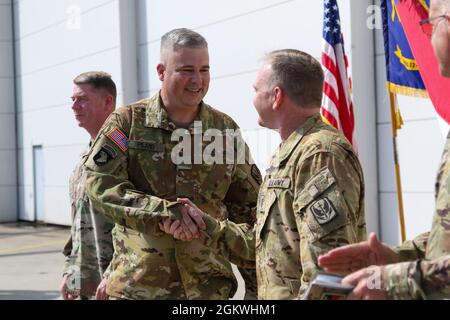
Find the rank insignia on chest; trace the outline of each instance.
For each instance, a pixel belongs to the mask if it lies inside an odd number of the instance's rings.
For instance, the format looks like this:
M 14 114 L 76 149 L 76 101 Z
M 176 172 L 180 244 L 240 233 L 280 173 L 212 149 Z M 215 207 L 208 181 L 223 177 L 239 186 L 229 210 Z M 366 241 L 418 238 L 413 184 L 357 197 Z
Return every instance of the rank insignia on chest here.
M 333 220 L 337 215 L 337 213 L 332 204 L 329 200 L 328 198 L 322 198 L 313 203 L 310 208 L 315 218 L 320 225 L 326 224 L 327 223 Z
M 103 166 L 104 165 L 117 156 L 117 154 L 115 150 L 106 144 L 102 146 L 102 147 L 93 158 L 94 162 L 99 166 Z

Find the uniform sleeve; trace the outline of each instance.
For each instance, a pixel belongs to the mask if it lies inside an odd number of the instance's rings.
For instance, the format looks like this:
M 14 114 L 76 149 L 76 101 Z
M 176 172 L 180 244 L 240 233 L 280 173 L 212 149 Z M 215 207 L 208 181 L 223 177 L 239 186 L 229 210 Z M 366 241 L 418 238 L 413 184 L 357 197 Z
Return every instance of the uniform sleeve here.
M 211 238 L 207 245 L 233 263 L 237 265 L 245 284 L 245 300 L 255 300 L 257 297 L 257 286 L 255 256 L 255 239 L 256 207 L 258 194 L 261 181 L 261 175 L 259 170 L 252 160 L 248 146 L 245 144 L 245 163 L 237 164 L 232 180 L 224 201 L 227 208 L 229 219 L 219 222 L 208 216 L 206 223 L 208 227 L 207 232 Z
M 419 260 L 388 265 L 384 268 L 383 275 L 383 280 L 384 288 L 393 299 L 450 299 L 450 255 L 446 255 L 434 260 Z
M 87 172 L 87 185 L 86 192 L 95 210 L 108 216 L 116 223 L 143 233 L 163 234 L 159 229 L 157 224 L 161 218 L 168 217 L 178 220 L 181 216 L 179 205 L 174 201 L 170 201 L 138 191 L 129 179 L 128 170 L 128 141 L 123 129 L 119 114 L 113 113 L 104 125 L 96 139 L 84 164 Z
M 71 256 L 72 248 L 72 236 L 70 235 L 67 240 L 66 243 L 63 248 L 62 252 L 65 257 L 63 273 L 63 275 L 67 273 L 68 273 L 68 268 L 70 267 L 71 263 L 70 254 Z
M 425 258 L 425 252 L 429 236 L 429 232 L 421 234 L 416 237 L 412 240 L 406 241 L 400 245 L 392 248 L 399 256 L 401 262 L 407 261 L 411 261 Z
M 364 185 L 362 173 L 359 163 L 354 155 L 350 153 L 342 153 L 338 155 L 328 152 L 318 152 L 301 162 L 297 168 L 294 195 L 293 210 L 300 237 L 300 258 L 302 267 L 301 286 L 299 293 L 299 298 L 303 295 L 312 277 L 319 269 L 317 262 L 318 256 L 325 253 L 334 248 L 364 240 L 366 235 L 364 212 Z
M 239 267 L 247 269 L 255 269 L 255 234 L 256 210 L 257 198 L 261 181 L 261 175 L 259 170 L 256 165 L 252 163 L 249 149 L 246 145 L 246 154 L 245 163 L 236 165 L 231 184 L 224 200 L 230 218 L 223 221 L 218 221 L 209 216 L 205 216 L 205 222 L 207 226 L 206 232 L 209 236 L 206 245 L 220 254 Z M 245 281 L 246 274 L 256 282 L 256 276 L 254 271 L 241 271 Z M 254 290 L 248 287 L 248 291 Z

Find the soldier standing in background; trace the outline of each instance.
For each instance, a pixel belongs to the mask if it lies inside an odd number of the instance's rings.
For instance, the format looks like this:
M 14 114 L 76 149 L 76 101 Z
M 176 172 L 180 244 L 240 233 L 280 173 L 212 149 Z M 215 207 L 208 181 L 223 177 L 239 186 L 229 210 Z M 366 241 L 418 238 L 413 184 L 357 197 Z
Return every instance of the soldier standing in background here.
M 88 153 L 89 147 L 81 153 L 81 160 L 72 173 L 69 183 L 72 221 L 71 234 L 64 248 L 63 252 L 66 257 L 60 291 L 64 300 L 83 299 L 91 299 L 96 295 L 96 291 L 112 258 L 113 249 L 111 232 L 113 225 L 110 219 L 94 210 L 85 192 L 86 184 L 86 172 L 82 165 Z M 73 81 L 72 108 L 79 126 L 85 129 L 89 133 L 92 143 L 106 119 L 115 110 L 116 96 L 116 87 L 110 75 L 104 72 L 93 71 L 80 74 Z

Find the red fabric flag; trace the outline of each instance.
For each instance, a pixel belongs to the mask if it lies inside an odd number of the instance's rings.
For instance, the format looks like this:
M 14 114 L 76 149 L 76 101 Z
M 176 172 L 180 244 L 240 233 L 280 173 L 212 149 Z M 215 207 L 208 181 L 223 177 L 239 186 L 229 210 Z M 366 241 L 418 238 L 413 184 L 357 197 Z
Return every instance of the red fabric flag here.
M 396 6 L 397 12 L 399 16 L 415 59 L 419 67 L 419 70 L 430 98 L 437 112 L 446 122 L 450 124 L 450 78 L 446 78 L 440 75 L 438 61 L 434 54 L 430 38 L 424 33 L 419 25 L 419 21 L 428 17 L 428 12 L 418 0 L 399 0 Z
M 353 106 L 351 94 L 351 83 L 348 74 L 348 61 L 344 49 L 343 36 L 341 32 L 340 24 L 339 9 L 336 0 L 324 0 L 324 18 L 323 29 L 322 52 L 322 63 L 325 77 L 321 110 L 321 114 L 324 121 L 342 132 L 356 150 L 355 127 Z

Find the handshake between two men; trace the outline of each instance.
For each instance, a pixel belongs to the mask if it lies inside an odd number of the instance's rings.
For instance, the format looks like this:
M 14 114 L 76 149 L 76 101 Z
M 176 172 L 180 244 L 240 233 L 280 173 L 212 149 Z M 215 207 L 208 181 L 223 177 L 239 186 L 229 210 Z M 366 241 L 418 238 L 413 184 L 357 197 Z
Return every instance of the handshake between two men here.
M 164 218 L 159 224 L 159 228 L 164 232 L 173 236 L 175 239 L 183 241 L 189 241 L 200 238 L 200 231 L 206 229 L 206 225 L 203 219 L 204 212 L 199 209 L 196 205 L 186 198 L 178 198 L 177 201 L 181 206 L 181 211 L 182 215 L 181 219 L 177 220 L 173 220 L 169 218 Z

